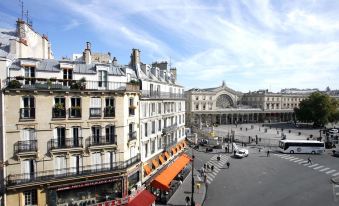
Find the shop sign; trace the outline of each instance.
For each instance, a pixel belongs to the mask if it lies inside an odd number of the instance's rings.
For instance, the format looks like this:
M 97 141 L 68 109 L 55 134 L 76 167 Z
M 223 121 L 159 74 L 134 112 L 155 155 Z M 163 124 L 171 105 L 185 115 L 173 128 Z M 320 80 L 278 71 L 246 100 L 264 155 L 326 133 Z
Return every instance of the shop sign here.
M 75 189 L 79 188 L 92 186 L 102 184 L 114 182 L 118 180 L 116 177 L 115 179 L 111 179 L 95 181 L 82 183 L 81 184 L 71 185 L 63 187 L 57 188 L 56 191 L 60 191 L 67 190 Z

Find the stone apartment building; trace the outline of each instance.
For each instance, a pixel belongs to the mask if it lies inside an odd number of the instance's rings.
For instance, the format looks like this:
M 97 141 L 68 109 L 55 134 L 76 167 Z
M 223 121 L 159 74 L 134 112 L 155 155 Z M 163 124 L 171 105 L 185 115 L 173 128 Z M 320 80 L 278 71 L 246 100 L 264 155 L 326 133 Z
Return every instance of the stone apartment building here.
M 140 174 L 139 129 L 139 86 L 128 82 L 127 75 L 133 80 L 135 76 L 132 70 L 125 66 L 99 63 L 91 61 L 91 50 L 88 44 L 84 52 L 83 63 L 65 60 L 60 61 L 48 59 L 26 58 L 20 58 L 14 61 L 9 68 L 9 74 L 6 85 L 3 91 L 4 97 L 4 146 L 4 156 L 6 191 L 6 204 L 11 205 L 68 205 L 69 201 L 79 204 L 83 202 L 96 202 L 100 198 L 104 199 L 108 196 L 112 199 L 123 197 L 140 181 Z
M 161 168 L 167 165 L 172 159 L 183 151 L 183 144 L 185 137 L 185 106 L 184 91 L 183 87 L 177 84 L 176 75 L 176 68 L 169 68 L 167 62 L 156 62 L 150 65 L 141 63 L 140 58 L 140 51 L 134 48 L 131 57 L 131 65 L 135 70 L 139 78 L 140 82 L 141 95 L 140 100 L 140 134 L 141 158 L 143 166 L 142 173 L 142 182 L 151 181 L 159 172 Z M 167 152 L 167 156 L 165 156 L 164 152 Z

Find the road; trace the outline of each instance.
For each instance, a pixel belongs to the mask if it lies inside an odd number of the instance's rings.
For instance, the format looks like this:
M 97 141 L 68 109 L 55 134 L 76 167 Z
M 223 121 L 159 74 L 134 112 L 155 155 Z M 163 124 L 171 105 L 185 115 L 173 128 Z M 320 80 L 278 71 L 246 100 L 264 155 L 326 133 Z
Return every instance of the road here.
M 339 196 L 335 196 L 332 184 L 329 179 L 334 176 L 339 177 L 339 159 L 330 155 L 330 151 L 321 155 L 311 155 L 312 165 L 306 163 L 308 156 L 304 154 L 284 155 L 280 153 L 271 152 L 270 157 L 267 157 L 265 151 L 260 152 L 255 148 L 247 148 L 251 151 L 249 157 L 241 159 L 234 159 L 228 155 L 222 154 L 222 162 L 216 160 L 216 154 L 195 151 L 195 168 L 200 169 L 204 163 L 214 164 L 216 169 L 207 173 L 208 191 L 204 206 L 227 205 L 233 206 L 254 205 L 266 206 L 303 205 L 311 206 L 314 205 L 327 205 L 325 206 L 339 205 Z M 231 164 L 229 169 L 226 168 L 225 163 L 228 160 Z M 335 193 L 339 193 L 339 188 L 335 188 Z

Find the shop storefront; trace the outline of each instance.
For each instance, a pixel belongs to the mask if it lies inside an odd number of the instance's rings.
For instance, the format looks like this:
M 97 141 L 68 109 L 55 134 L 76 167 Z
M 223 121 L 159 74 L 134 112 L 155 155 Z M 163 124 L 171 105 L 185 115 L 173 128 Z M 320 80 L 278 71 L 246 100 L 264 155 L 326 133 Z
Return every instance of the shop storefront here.
M 54 188 L 50 188 L 48 196 L 48 205 L 69 206 L 87 204 L 93 204 L 109 200 L 113 200 L 117 198 L 121 198 L 123 189 L 123 177 L 116 177 L 118 178 L 103 179 L 83 182 L 75 184 L 64 185 L 60 187 Z

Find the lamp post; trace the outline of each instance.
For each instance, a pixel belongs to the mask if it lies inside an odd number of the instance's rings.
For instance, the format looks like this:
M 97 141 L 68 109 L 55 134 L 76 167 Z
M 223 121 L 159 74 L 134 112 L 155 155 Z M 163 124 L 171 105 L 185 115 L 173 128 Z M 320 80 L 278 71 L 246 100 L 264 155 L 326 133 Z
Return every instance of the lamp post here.
M 191 195 L 191 206 L 194 206 L 195 202 L 194 204 L 194 173 L 193 175 L 194 171 L 194 160 L 195 156 L 194 155 L 194 150 L 192 146 L 191 150 L 192 148 L 192 177 L 190 178 L 192 178 L 191 182 L 192 180 L 191 185 L 192 192 Z

